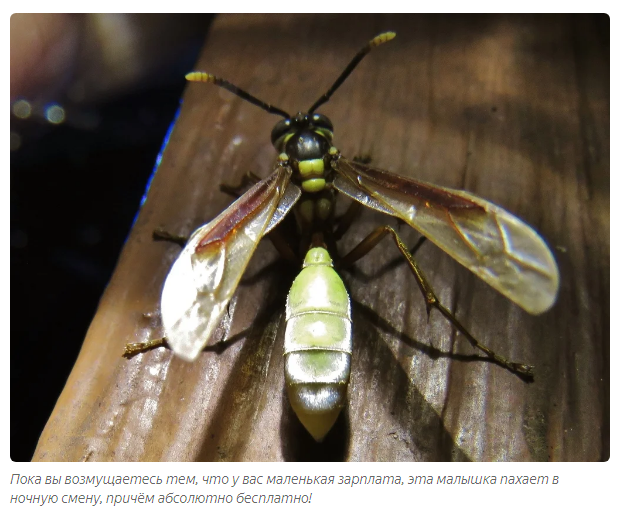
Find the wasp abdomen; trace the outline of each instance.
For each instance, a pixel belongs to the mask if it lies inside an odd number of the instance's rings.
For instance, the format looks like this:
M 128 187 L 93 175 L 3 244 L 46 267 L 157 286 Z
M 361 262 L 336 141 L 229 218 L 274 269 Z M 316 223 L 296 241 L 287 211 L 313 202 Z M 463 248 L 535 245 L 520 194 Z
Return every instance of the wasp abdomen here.
M 290 290 L 286 305 L 285 368 L 286 383 L 290 403 L 301 422 L 316 440 L 321 441 L 335 422 L 345 402 L 351 362 L 351 321 L 349 296 L 341 279 L 332 266 L 332 260 L 324 248 L 313 248 L 307 253 L 302 271 L 295 280 Z

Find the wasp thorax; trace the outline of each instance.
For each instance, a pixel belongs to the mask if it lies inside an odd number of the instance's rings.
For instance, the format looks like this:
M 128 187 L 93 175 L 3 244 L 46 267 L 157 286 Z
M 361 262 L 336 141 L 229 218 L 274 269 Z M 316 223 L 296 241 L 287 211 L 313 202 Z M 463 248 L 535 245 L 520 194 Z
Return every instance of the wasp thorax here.
M 280 121 L 274 126 L 271 136 L 272 143 L 279 152 L 287 156 L 292 169 L 299 178 L 302 188 L 305 192 L 314 193 L 323 190 L 326 186 L 325 174 L 329 164 L 329 152 L 332 147 L 333 127 L 331 121 L 325 115 L 298 113 L 298 114 Z
M 285 145 L 285 151 L 290 157 L 300 161 L 305 161 L 315 159 L 323 159 L 331 146 L 327 138 L 311 130 L 302 130 L 294 134 Z

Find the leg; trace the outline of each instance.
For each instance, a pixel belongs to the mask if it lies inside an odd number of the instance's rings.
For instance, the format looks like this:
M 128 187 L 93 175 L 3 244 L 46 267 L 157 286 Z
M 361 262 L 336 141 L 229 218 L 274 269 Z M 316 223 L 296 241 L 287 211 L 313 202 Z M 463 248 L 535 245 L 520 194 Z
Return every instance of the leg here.
M 425 299 L 428 316 L 434 306 L 458 331 L 462 333 L 473 346 L 481 350 L 491 359 L 502 366 L 528 379 L 533 379 L 532 366 L 514 362 L 508 360 L 477 341 L 463 326 L 446 307 L 440 303 L 424 274 L 407 248 L 393 228 L 389 226 L 382 226 L 371 233 L 350 252 L 344 257 L 338 261 L 338 267 L 350 265 L 373 249 L 387 234 L 391 235 L 397 247 L 409 266 Z
M 122 356 L 129 359 L 142 352 L 162 346 L 167 344 L 164 337 L 156 339 L 152 339 L 146 342 L 128 343 L 125 346 Z M 158 228 L 153 231 L 153 240 L 158 241 L 166 241 L 178 244 L 183 248 L 189 238 L 170 233 L 160 228 Z
M 154 348 L 162 346 L 167 346 L 166 340 L 163 336 L 162 338 L 154 339 L 147 342 L 133 343 L 129 343 L 125 345 L 124 351 L 122 356 L 126 358 L 131 358 L 136 355 Z

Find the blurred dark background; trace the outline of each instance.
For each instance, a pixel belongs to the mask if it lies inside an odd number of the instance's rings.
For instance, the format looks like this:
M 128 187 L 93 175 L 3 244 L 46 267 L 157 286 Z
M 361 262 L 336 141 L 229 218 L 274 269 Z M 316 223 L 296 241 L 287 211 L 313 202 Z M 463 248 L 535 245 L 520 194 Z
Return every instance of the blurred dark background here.
M 30 461 L 38 439 L 71 370 L 97 306 L 135 218 L 167 132 L 177 112 L 185 82 L 182 76 L 194 66 L 213 15 L 15 15 L 11 17 L 11 138 L 10 223 L 11 259 L 10 454 L 13 461 Z

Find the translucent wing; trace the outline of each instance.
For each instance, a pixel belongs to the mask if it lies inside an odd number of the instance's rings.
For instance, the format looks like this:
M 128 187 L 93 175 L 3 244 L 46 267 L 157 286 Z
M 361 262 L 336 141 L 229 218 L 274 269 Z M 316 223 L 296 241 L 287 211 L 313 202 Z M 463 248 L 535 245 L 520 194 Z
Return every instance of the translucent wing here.
M 551 307 L 555 300 L 559 283 L 558 268 L 551 252 L 537 232 L 513 215 L 493 204 L 468 193 L 419 182 L 362 164 L 340 158 L 332 164 L 338 174 L 334 182 L 336 189 L 368 207 L 402 219 L 479 277 L 530 313 L 539 314 Z
M 163 289 L 161 301 L 161 314 L 167 341 L 172 350 L 183 359 L 193 361 L 207 343 L 214 329 L 220 320 L 260 239 L 283 218 L 299 197 L 299 189 L 290 183 L 291 170 L 287 167 L 279 167 L 269 177 L 256 184 L 214 220 L 197 229 L 191 236 L 186 245 L 169 272 Z

